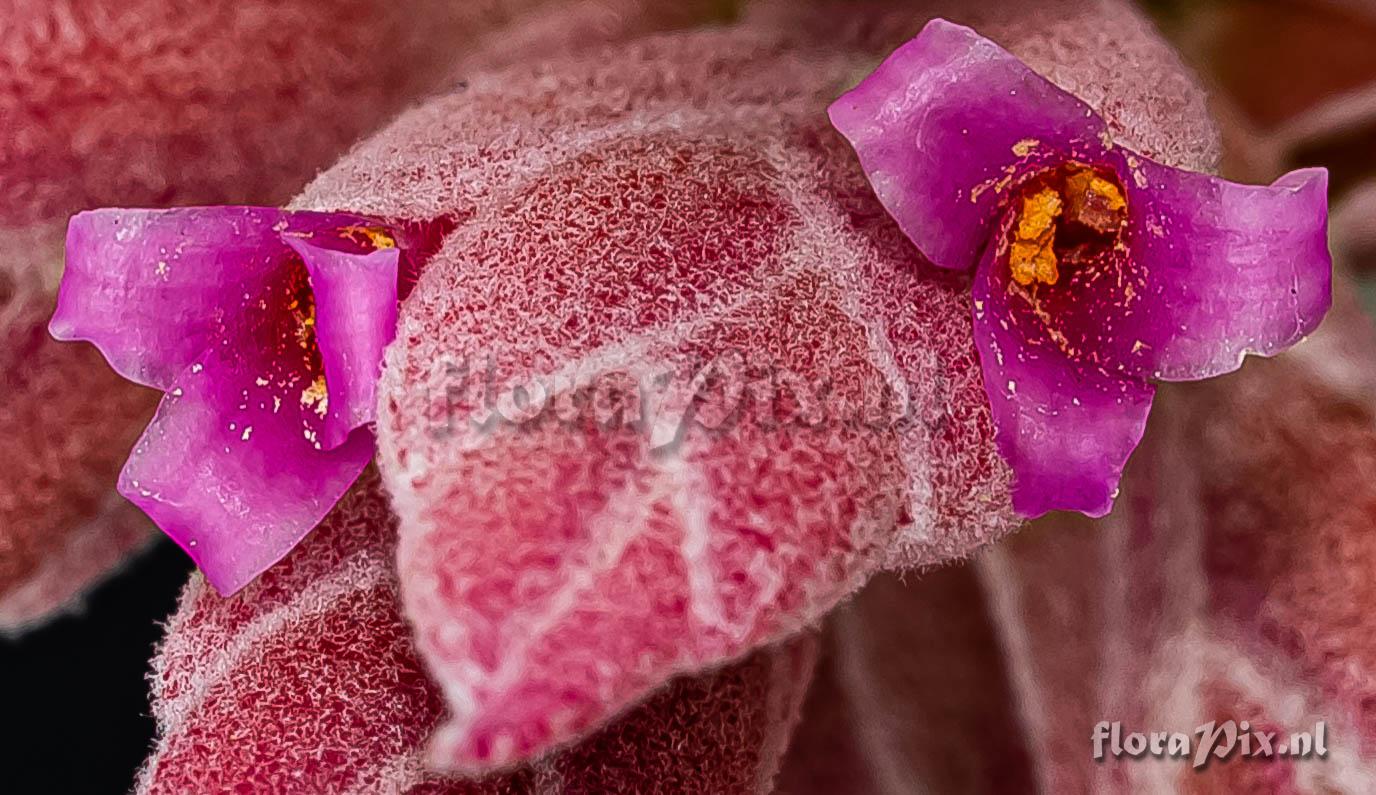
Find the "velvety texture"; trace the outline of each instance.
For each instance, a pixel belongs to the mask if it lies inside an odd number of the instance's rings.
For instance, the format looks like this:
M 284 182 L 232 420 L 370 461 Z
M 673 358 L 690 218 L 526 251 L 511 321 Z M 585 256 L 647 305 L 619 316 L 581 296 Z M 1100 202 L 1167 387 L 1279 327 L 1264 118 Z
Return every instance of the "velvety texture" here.
M 443 698 L 423 673 L 398 608 L 398 585 L 394 564 L 395 524 L 375 475 L 368 473 L 313 534 L 285 560 L 231 599 L 217 596 L 199 574 L 188 584 L 155 663 L 152 679 L 160 738 L 136 788 L 141 793 L 178 793 L 240 790 L 324 793 L 541 793 L 545 792 L 650 793 L 709 792 L 767 794 L 811 675 L 816 643 L 809 636 L 763 651 L 721 670 L 669 684 L 640 707 L 579 744 L 558 751 L 532 765 L 471 782 L 444 778 L 422 767 L 422 745 L 444 710 Z
M 1246 354 L 1274 355 L 1313 330 L 1329 307 L 1332 262 L 1327 249 L 1327 173 L 1319 168 L 1290 173 L 1268 187 L 1245 186 L 1163 165 L 1113 143 L 1108 127 L 1089 105 L 1065 92 L 1010 53 L 970 29 L 938 18 L 829 108 L 830 119 L 851 142 L 881 202 L 921 252 L 941 267 L 975 271 L 974 323 L 1001 451 L 1015 472 L 1014 507 L 1027 517 L 1062 508 L 1100 517 L 1110 509 L 1124 463 L 1140 438 L 1151 402 L 1150 380 L 1194 380 L 1232 371 Z
M 506 29 L 541 3 L 534 0 L 505 0 L 475 4 L 428 0 L 344 0 L 325 9 L 307 0 L 208 0 L 104 0 L 50 3 L 32 0 L 5 0 L 0 15 L 10 22 L 0 34 L 0 74 L 6 75 L 0 109 L 7 133 L 0 145 L 0 170 L 7 188 L 0 200 L 0 224 L 17 226 L 103 205 L 159 205 L 222 202 L 279 202 L 355 140 L 419 96 L 452 79 L 461 52 Z
M 460 403 L 463 392 L 449 393 L 451 372 L 425 379 L 418 363 L 425 353 L 464 350 L 471 328 L 433 335 L 472 308 L 464 303 L 447 304 L 435 296 L 457 284 L 464 298 L 482 298 L 498 342 L 510 344 L 531 330 L 518 319 L 532 304 L 552 317 L 529 348 L 518 349 L 517 366 L 502 376 L 509 383 L 544 374 L 537 359 L 542 356 L 591 360 L 601 374 L 602 362 L 587 352 L 606 353 L 605 339 L 632 327 L 637 345 L 609 351 L 613 366 L 635 372 L 644 362 L 699 363 L 705 350 L 717 362 L 720 341 L 803 340 L 796 351 L 784 344 L 782 360 L 806 375 L 832 366 L 845 373 L 840 404 L 844 410 L 862 406 L 876 383 L 897 392 L 916 391 L 909 399 L 923 421 L 900 428 L 890 439 L 879 433 L 881 455 L 873 455 L 847 431 L 835 435 L 836 449 L 819 445 L 832 430 L 822 424 L 801 451 L 805 465 L 797 469 L 822 482 L 870 484 L 867 477 L 901 475 L 905 503 L 921 509 L 892 528 L 882 558 L 892 562 L 930 564 L 964 554 L 1010 527 L 1005 472 L 990 442 L 990 424 L 973 363 L 974 347 L 960 311 L 966 285 L 954 279 L 922 273 L 900 233 L 875 203 L 843 145 L 819 123 L 798 120 L 799 116 L 816 117 L 822 94 L 863 73 L 880 53 L 893 46 L 895 29 L 910 37 L 914 14 L 908 9 L 905 21 L 885 27 L 884 17 L 860 13 L 826 17 L 826 37 L 855 46 L 855 52 L 827 50 L 803 59 L 772 33 L 752 33 L 736 40 L 723 34 L 652 41 L 622 48 L 615 61 L 606 56 L 476 79 L 457 99 L 439 101 L 403 119 L 392 131 L 368 143 L 313 187 L 300 202 L 322 208 L 396 213 L 396 217 L 422 219 L 448 213 L 475 224 L 442 252 L 436 269 L 418 289 L 414 310 L 403 316 L 404 337 L 395 360 L 412 368 L 397 373 L 381 398 L 393 441 L 383 460 L 390 484 L 399 485 L 404 532 L 423 538 L 446 532 L 461 566 L 443 574 L 458 582 L 478 576 L 481 595 L 492 600 L 471 605 L 441 605 L 451 612 L 421 617 L 439 628 L 434 634 L 438 645 L 473 627 L 482 632 L 508 614 L 511 603 L 526 604 L 527 588 L 541 588 L 538 577 L 518 582 L 520 592 L 508 592 L 510 574 L 527 571 L 573 580 L 594 571 L 591 607 L 633 605 L 648 591 L 671 602 L 687 581 L 692 599 L 717 590 L 719 613 L 704 613 L 711 619 L 736 619 L 758 604 L 753 577 L 770 572 L 765 566 L 749 567 L 758 559 L 772 566 L 769 556 L 742 557 L 737 553 L 774 542 L 773 527 L 711 525 L 706 548 L 681 525 L 654 537 L 648 525 L 669 512 L 659 507 L 667 502 L 674 512 L 695 510 L 695 498 L 704 494 L 731 508 L 757 495 L 737 486 L 739 470 L 754 477 L 761 457 L 755 451 L 776 454 L 779 435 L 739 431 L 722 419 L 719 400 L 693 424 L 706 438 L 683 439 L 689 452 L 707 450 L 694 464 L 728 488 L 709 489 L 639 458 L 643 450 L 629 444 L 607 445 L 596 434 L 558 451 L 554 471 L 531 469 L 533 483 L 522 482 L 521 465 L 534 461 L 544 467 L 551 459 L 549 445 L 565 443 L 553 434 L 533 435 L 524 448 L 505 436 L 492 446 L 455 450 L 455 433 L 427 439 L 429 430 L 462 427 L 463 420 L 488 414 L 485 407 Z M 344 665 L 345 673 L 324 678 L 356 686 L 362 679 L 352 665 L 354 652 L 368 656 L 347 632 L 390 625 L 374 634 L 395 649 L 410 643 L 393 614 L 374 623 L 370 610 L 352 602 L 330 626 L 341 629 L 346 640 L 336 643 L 308 617 L 304 630 L 286 631 L 291 610 L 259 623 L 247 636 L 273 635 L 277 644 L 250 658 L 265 660 L 262 672 L 221 679 L 220 661 L 246 659 L 225 653 L 227 633 L 190 634 L 185 623 L 173 623 L 173 637 L 191 637 L 182 662 L 212 669 L 201 684 L 186 685 L 182 692 L 219 694 L 206 702 L 193 694 L 163 715 L 209 716 L 176 725 L 145 781 L 156 782 L 163 775 L 173 791 L 202 786 L 198 776 L 226 774 L 223 783 L 251 780 L 252 774 L 314 776 L 323 770 L 314 756 L 281 770 L 252 755 L 261 748 L 270 759 L 293 758 L 275 745 L 318 731 L 358 730 L 372 723 L 353 720 L 352 706 L 370 704 L 371 689 L 353 698 L 302 702 L 323 693 L 305 686 L 323 666 Z M 1133 13 L 1120 5 L 1094 6 L 1087 22 L 1057 10 L 1036 14 L 1003 28 L 1010 43 L 1041 54 L 1043 63 L 1057 68 L 1062 79 L 1073 74 L 1101 100 L 1112 97 L 1111 124 L 1125 124 L 1172 156 L 1208 159 L 1207 123 L 1201 114 L 1170 116 L 1170 133 L 1151 119 L 1160 108 L 1179 101 L 1192 108 L 1193 86 Z M 605 535 L 579 546 L 575 537 L 568 560 L 545 558 L 526 568 L 516 566 L 499 547 L 481 568 L 460 545 L 483 543 L 483 538 L 459 532 L 481 520 L 495 521 L 494 530 L 519 538 L 538 527 L 501 525 L 499 507 L 480 504 L 480 487 L 515 483 L 517 500 L 528 496 L 562 523 L 555 530 L 581 531 L 580 503 L 549 505 L 538 500 L 554 485 L 567 485 L 569 472 L 588 477 L 590 502 L 602 501 L 602 493 L 628 497 L 630 507 L 650 506 L 647 530 L 629 541 L 659 547 L 658 561 L 693 563 L 720 561 L 706 583 L 699 577 L 696 593 L 687 577 L 628 579 L 635 588 L 615 589 L 617 571 L 597 568 L 605 563 L 639 560 L 631 546 L 604 545 Z M 624 263 L 632 273 L 654 275 L 634 257 L 656 256 L 651 265 L 697 262 L 707 244 L 723 246 L 723 256 L 709 260 L 710 270 L 728 273 L 714 293 L 710 279 L 689 282 L 687 289 L 673 290 L 678 283 L 634 285 L 648 296 L 625 301 L 625 279 L 615 266 Z M 295 606 L 327 602 L 331 589 L 368 587 L 390 577 L 389 555 L 383 550 L 380 564 L 357 559 L 337 580 L 313 571 L 306 580 L 326 583 Z M 644 755 L 628 752 L 631 763 L 602 767 L 596 762 L 578 762 L 582 774 L 595 777 L 597 769 L 635 773 L 654 770 L 652 762 L 679 759 L 672 753 L 652 750 Z M 425 680 L 412 659 L 400 654 L 379 665 L 365 659 L 360 668 L 400 678 L 413 696 L 415 682 Z M 506 268 L 527 281 L 502 288 L 500 279 L 491 279 L 489 295 L 473 285 L 463 266 L 477 262 Z M 1131 72 L 1151 88 L 1117 93 L 1103 89 L 1126 70 L 1111 68 L 1126 52 L 1136 56 L 1148 52 L 1144 66 Z M 797 383 L 784 381 L 776 392 L 791 418 L 810 415 Z M 522 198 L 533 204 L 554 197 L 563 202 L 509 231 L 509 215 L 522 212 Z M 211 603 L 253 622 L 254 604 L 281 605 L 262 593 L 249 606 L 231 600 Z M 580 667 L 561 665 L 567 658 L 548 656 L 529 669 L 531 679 Z M 602 723 L 625 706 L 646 696 L 639 684 L 633 694 L 598 705 Z M 653 203 L 643 207 L 633 200 L 645 198 L 706 216 L 674 227 L 674 216 Z M 560 328 L 575 314 L 605 306 L 595 317 L 607 328 Z M 575 633 L 571 624 L 562 634 L 598 653 L 616 639 Z M 1145 79 L 1158 69 L 1186 87 L 1165 100 L 1155 98 L 1163 83 Z M 476 459 L 490 479 L 470 486 L 462 482 L 459 466 Z M 817 298 L 815 310 L 796 317 L 777 308 L 800 297 Z M 615 620 L 596 625 L 605 634 L 643 629 L 623 613 Z M 847 259 L 836 274 L 819 267 L 820 251 L 844 251 Z M 463 679 L 444 667 L 451 660 L 426 661 L 439 678 L 435 689 Z M 332 747 L 344 756 L 373 745 L 355 733 Z M 623 464 L 633 464 L 613 471 L 613 479 L 629 469 L 634 476 L 608 485 L 600 481 L 604 461 Z M 834 517 L 822 517 L 810 525 L 803 540 L 826 539 Z M 768 480 L 770 506 L 783 505 L 791 482 Z M 423 780 L 418 754 L 408 750 L 396 766 Z M 645 484 L 672 487 L 669 500 L 640 500 Z M 518 418 L 530 404 L 512 398 L 492 409 Z M 267 664 L 282 659 L 299 660 L 298 680 Z M 613 742 L 620 749 L 684 748 L 671 740 L 662 744 Z M 686 788 L 733 790 L 732 786 L 713 785 L 684 772 Z M 666 251 L 645 252 L 643 241 L 663 230 Z M 652 674 L 637 673 L 638 682 L 661 682 L 669 670 L 652 665 Z M 526 627 L 520 615 L 497 639 L 508 642 Z M 594 221 L 614 217 L 617 222 L 581 229 L 568 222 L 590 216 Z M 831 468 L 805 457 L 819 450 L 839 455 Z M 290 577 L 290 560 L 252 587 L 270 588 L 279 571 Z M 797 544 L 805 561 L 834 550 Z M 565 267 L 536 248 L 554 240 Z M 760 774 L 747 763 L 732 780 L 758 781 Z M 844 572 L 841 587 L 822 579 L 836 593 L 858 581 L 854 571 Z M 805 25 L 792 22 L 786 28 L 796 41 L 808 41 Z M 296 554 L 306 556 L 316 539 L 330 539 L 329 523 Z M 720 646 L 686 667 L 721 661 Z M 755 289 L 741 290 L 741 306 L 729 306 L 727 299 L 742 284 Z M 303 720 L 301 731 L 272 731 L 292 720 Z M 709 744 L 703 758 L 724 758 L 721 746 Z M 731 74 L 734 68 L 741 79 L 702 80 L 697 76 Z M 483 206 L 488 198 L 516 202 L 512 208 Z M 364 787 L 386 779 L 372 774 L 364 762 Z M 607 263 L 596 256 L 610 248 L 623 261 Z M 459 508 L 477 506 L 474 511 L 446 510 L 445 500 L 456 497 Z M 722 368 L 728 387 L 736 365 L 728 358 Z M 696 201 L 670 205 L 687 187 Z M 724 734 L 726 747 L 736 751 L 748 745 Z M 236 700 L 238 694 L 264 711 L 244 710 Z M 428 690 L 432 710 L 444 708 L 438 693 Z M 558 780 L 544 768 L 533 775 L 545 783 Z M 201 584 L 192 602 L 214 599 Z M 865 314 L 884 319 L 865 326 L 854 319 Z M 408 715 L 427 714 L 408 701 L 402 708 Z M 748 231 L 741 241 L 712 233 Z M 347 760 L 322 772 L 355 770 Z M 752 636 L 747 628 L 740 649 L 769 631 Z M 607 241 L 603 228 L 622 233 L 624 238 Z M 413 749 L 427 725 L 405 740 Z M 632 181 L 643 170 L 651 180 L 647 186 Z M 534 292 L 529 304 L 521 303 L 521 289 Z M 898 449 L 899 468 L 884 445 Z M 730 632 L 746 623 L 724 624 L 730 645 Z M 722 211 L 748 210 L 743 220 Z M 693 304 L 688 310 L 668 305 L 683 300 Z M 717 128 L 731 130 L 731 137 L 711 135 Z M 603 394 L 604 401 L 623 393 L 617 388 Z M 262 743 L 243 743 L 244 736 L 262 737 Z M 877 368 L 861 352 L 883 360 Z M 782 622 L 800 622 L 796 615 L 785 614 Z M 642 62 L 657 67 L 635 74 Z M 251 639 L 240 645 L 261 652 Z M 855 342 L 857 328 L 863 331 L 863 345 Z M 252 728 L 242 728 L 235 720 L 252 721 Z M 1124 46 L 1104 48 L 1117 37 Z M 594 777 L 586 788 L 595 791 L 599 782 Z M 162 671 L 171 671 L 176 663 L 164 662 Z M 164 653 L 164 660 L 175 659 L 176 651 Z M 483 242 L 480 231 L 497 239 Z M 976 633 L 975 648 L 986 644 Z M 403 567 L 401 577 L 418 571 Z M 657 780 L 679 781 L 670 774 Z M 428 386 L 429 396 L 416 396 Z
M 588 733 L 674 673 L 716 664 L 813 621 L 883 564 L 930 565 L 966 554 L 1010 528 L 1006 469 L 996 453 L 969 329 L 967 282 L 923 262 L 877 202 L 844 142 L 826 127 L 823 107 L 924 21 L 892 5 L 761 8 L 738 30 L 645 39 L 603 53 L 473 76 L 462 91 L 407 114 L 316 181 L 294 206 L 405 218 L 451 217 L 458 223 L 402 310 L 398 335 L 384 371 L 379 419 L 380 465 L 401 517 L 400 577 L 422 656 L 453 711 L 431 748 L 430 762 L 445 768 L 483 771 Z M 1032 26 L 987 10 L 992 27 L 1041 65 L 1109 107 L 1111 124 L 1179 160 L 1207 161 L 1212 141 L 1195 92 L 1164 45 L 1123 5 L 1049 6 Z M 1165 103 L 1139 89 L 1112 94 L 1122 52 L 1182 90 Z M 648 384 L 649 407 L 632 399 Z M 819 401 L 810 383 L 832 390 Z
M 585 733 L 677 671 L 699 669 L 801 628 L 839 600 L 896 551 L 896 527 L 924 536 L 936 520 L 952 526 L 946 545 L 981 532 L 961 519 L 998 504 L 998 471 L 985 460 L 948 487 L 927 469 L 933 447 L 961 443 L 933 437 L 952 389 L 963 389 L 950 424 L 974 440 L 959 352 L 942 348 L 894 353 L 872 308 L 898 290 L 913 296 L 916 311 L 891 332 L 948 339 L 944 318 L 959 317 L 960 287 L 952 280 L 914 278 L 880 214 L 859 221 L 876 232 L 877 248 L 844 215 L 838 201 L 865 201 L 844 152 L 815 115 L 820 104 L 798 102 L 795 62 L 752 50 L 750 37 L 700 36 L 633 47 L 646 60 L 633 70 L 595 60 L 542 67 L 539 80 L 506 74 L 443 107 L 422 110 L 364 149 L 397 149 L 393 141 L 503 127 L 486 115 L 554 102 L 559 109 L 508 162 L 483 149 L 482 177 L 457 179 L 459 209 L 474 192 L 491 191 L 491 201 L 446 243 L 406 304 L 385 375 L 380 435 L 384 472 L 404 521 L 399 566 L 421 649 L 456 710 L 434 745 L 432 763 L 472 770 L 510 763 Z M 728 90 L 782 95 L 772 107 L 708 96 L 692 117 L 657 95 L 656 74 L 674 74 L 686 91 L 716 90 L 677 70 L 738 68 L 745 55 L 755 73 Z M 627 90 L 646 108 L 597 118 L 583 108 L 622 102 Z M 541 381 L 536 407 L 521 406 L 510 386 Z M 712 370 L 725 381 L 719 398 L 693 402 Z M 903 410 L 911 396 L 918 415 L 902 423 L 885 412 Z M 548 84 L 553 75 L 568 83 L 597 80 L 579 92 Z M 829 383 L 823 404 L 808 384 Z M 433 188 L 426 168 L 416 193 Z M 639 389 L 655 404 L 639 412 Z M 820 159 L 828 184 L 811 172 Z

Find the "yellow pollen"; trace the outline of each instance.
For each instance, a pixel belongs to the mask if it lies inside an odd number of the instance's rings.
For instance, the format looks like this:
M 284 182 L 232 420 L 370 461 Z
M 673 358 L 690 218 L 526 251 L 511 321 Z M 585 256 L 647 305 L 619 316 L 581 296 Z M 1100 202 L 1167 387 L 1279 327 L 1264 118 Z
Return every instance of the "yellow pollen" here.
M 1108 209 L 1115 212 L 1123 210 L 1126 205 L 1126 201 L 1120 189 L 1111 182 L 1088 170 L 1082 170 L 1068 177 L 1066 181 L 1066 191 L 1070 202 L 1073 215 L 1078 215 L 1081 208 L 1093 197 L 1101 198 Z
M 1062 198 L 1054 189 L 1046 188 L 1031 196 L 1023 198 L 1023 214 L 1019 221 L 1018 238 L 1024 240 L 1036 240 L 1049 231 L 1053 230 L 1056 217 L 1060 215 L 1062 208 Z
M 314 339 L 316 316 L 314 302 L 307 305 L 304 312 L 300 310 L 299 305 L 293 311 L 297 321 L 296 335 L 298 344 L 302 349 L 310 350 Z
M 323 418 L 328 410 L 328 397 L 324 375 L 318 375 L 314 380 L 301 394 L 301 405 L 305 408 L 313 409 L 316 414 Z
M 1078 224 L 1100 234 L 1111 234 L 1120 228 L 1126 217 L 1126 199 L 1120 187 L 1113 182 L 1100 176 L 1091 169 L 1081 167 L 1066 176 L 1062 190 L 1047 186 L 1024 196 L 1009 253 L 1010 273 L 1018 285 L 1029 286 L 1038 282 L 1053 286 L 1059 279 L 1059 263 L 1055 248 L 1058 222 L 1064 221 Z
M 396 241 L 388 232 L 381 228 L 368 226 L 346 226 L 339 231 L 345 236 L 352 236 L 356 235 L 365 239 L 377 250 L 396 248 Z
M 1063 202 L 1059 193 L 1050 188 L 1045 188 L 1022 199 L 1022 209 L 1010 255 L 1010 266 L 1013 277 L 1019 284 L 1026 286 L 1038 281 L 1048 284 L 1055 284 L 1059 277 L 1054 246 L 1056 220 L 1062 212 Z

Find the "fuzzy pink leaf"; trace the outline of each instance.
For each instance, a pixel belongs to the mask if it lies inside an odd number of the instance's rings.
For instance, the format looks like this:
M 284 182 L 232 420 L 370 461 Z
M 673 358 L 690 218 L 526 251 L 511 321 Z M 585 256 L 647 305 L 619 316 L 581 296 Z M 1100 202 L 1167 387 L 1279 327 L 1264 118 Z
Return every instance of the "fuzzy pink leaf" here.
M 486 164 L 489 185 L 465 181 L 464 192 L 489 191 L 496 200 L 457 232 L 433 260 L 406 307 L 385 374 L 379 431 L 385 476 L 404 520 L 400 558 L 404 595 L 424 653 L 455 711 L 432 748 L 436 765 L 474 770 L 513 763 L 585 733 L 675 673 L 717 664 L 813 622 L 898 551 L 898 539 L 941 534 L 924 551 L 977 542 L 1008 526 L 986 512 L 1005 501 L 1002 474 L 987 439 L 961 316 L 965 301 L 958 279 L 933 273 L 870 206 L 839 142 L 825 130 L 815 103 L 785 96 L 773 109 L 718 99 L 686 119 L 675 106 L 567 128 L 545 147 Z M 463 134 L 484 102 L 471 98 L 446 117 L 417 113 L 384 135 L 394 152 L 424 118 L 424 138 Z M 679 62 L 703 51 L 730 52 L 731 38 L 702 36 L 673 43 Z M 548 411 L 529 419 L 511 388 L 534 381 Z M 968 465 L 955 482 L 935 478 L 929 464 L 938 456 Z M 879 307 L 896 295 L 906 302 L 902 328 L 886 326 Z M 561 76 L 611 68 L 598 61 L 549 67 Z M 531 91 L 507 76 L 508 108 Z M 890 333 L 924 340 L 913 349 L 896 350 Z M 854 200 L 867 214 L 854 220 L 841 203 Z M 490 366 L 493 382 L 473 388 Z M 840 182 L 823 185 L 817 168 Z M 771 58 L 758 67 L 786 69 Z
M 1006 468 L 996 453 L 969 329 L 967 284 L 923 261 L 878 205 L 847 147 L 825 124 L 824 106 L 895 44 L 914 34 L 926 18 L 893 4 L 762 7 L 754 21 L 732 30 L 650 38 L 600 53 L 471 77 L 464 89 L 407 114 L 317 180 L 295 206 L 403 218 L 451 217 L 459 222 L 406 304 L 384 374 L 379 425 L 382 472 L 401 516 L 402 595 L 428 668 L 441 684 L 452 712 L 431 748 L 433 764 L 471 772 L 511 763 L 585 734 L 676 673 L 718 664 L 815 621 L 883 565 L 930 565 L 960 557 L 1011 529 Z M 1121 137 L 1169 162 L 1207 168 L 1215 151 L 1201 96 L 1165 46 L 1127 6 L 1052 3 L 1040 14 L 984 13 L 1000 42 L 1097 108 Z M 1116 76 L 1126 56 L 1176 91 L 1168 102 Z
M 468 782 L 427 772 L 421 762 L 423 743 L 445 707 L 439 693 L 422 672 L 400 613 L 394 567 L 395 524 L 375 475 L 369 473 L 301 547 L 232 599 L 218 597 L 197 574 L 186 590 L 154 665 L 153 686 L 161 740 L 140 777 L 141 793 L 213 792 L 247 788 L 271 792 L 529 793 L 550 791 L 616 793 L 680 792 L 767 793 L 810 677 L 816 642 L 806 637 L 697 678 L 677 681 L 600 733 L 529 766 Z
M 431 748 L 433 764 L 484 771 L 584 735 L 676 673 L 712 666 L 814 621 L 884 565 L 930 565 L 964 556 L 1012 527 L 1006 469 L 996 450 L 970 336 L 967 283 L 924 262 L 878 204 L 847 148 L 823 121 L 826 105 L 927 20 L 905 4 L 761 3 L 741 28 L 639 40 L 605 52 L 472 76 L 463 89 L 406 114 L 308 187 L 295 206 L 410 219 L 451 218 L 458 224 L 405 306 L 384 376 L 378 427 L 383 475 L 402 518 L 399 563 L 404 600 L 424 659 L 452 710 Z M 1168 49 L 1128 4 L 1053 3 L 1040 12 L 984 4 L 954 17 L 975 24 L 1100 112 L 1118 137 L 1170 164 L 1207 169 L 1217 155 L 1201 94 Z

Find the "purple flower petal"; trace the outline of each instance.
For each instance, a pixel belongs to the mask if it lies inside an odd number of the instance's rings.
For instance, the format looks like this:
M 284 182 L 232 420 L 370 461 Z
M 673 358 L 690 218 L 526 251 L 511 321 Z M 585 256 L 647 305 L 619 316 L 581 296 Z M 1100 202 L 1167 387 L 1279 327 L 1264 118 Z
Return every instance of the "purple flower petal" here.
M 284 232 L 309 233 L 322 230 L 366 226 L 377 221 L 347 214 L 286 211 L 261 207 L 212 207 L 163 210 L 105 209 L 80 213 L 69 222 L 64 272 L 57 307 L 49 326 L 52 335 L 59 340 L 86 340 L 96 345 L 117 372 L 134 382 L 164 390 L 209 347 L 236 333 L 232 327 L 240 305 L 257 303 L 270 277 L 292 253 L 279 236 Z
M 376 413 L 376 388 L 385 347 L 395 336 L 398 308 L 398 273 L 401 253 L 394 247 L 361 254 L 319 246 L 304 238 L 285 237 L 286 242 L 300 255 L 307 269 L 316 307 L 315 332 L 324 371 L 328 410 L 318 439 L 326 450 L 343 444 L 355 428 L 375 420 Z
M 1104 122 L 1090 108 L 971 30 L 937 19 L 831 108 L 832 122 L 852 143 L 879 198 L 907 235 L 935 265 L 955 269 L 977 268 L 974 291 L 976 337 L 1001 452 L 1016 472 L 1015 509 L 1028 516 L 1059 508 L 1100 515 L 1109 510 L 1124 463 L 1143 433 L 1155 381 L 1206 378 L 1236 369 L 1247 353 L 1274 355 L 1315 329 L 1330 305 L 1331 259 L 1327 247 L 1326 171 L 1295 171 L 1270 186 L 1245 186 L 1164 166 L 1113 144 Z
M 1017 476 L 1012 494 L 1014 509 L 1021 515 L 1034 518 L 1051 510 L 1075 510 L 1097 518 L 1111 509 L 1125 463 L 1143 435 L 1155 388 L 1140 379 L 1112 375 L 1091 367 L 1085 367 L 1067 357 L 1028 309 L 1020 293 L 993 267 L 998 247 L 990 246 L 973 284 L 975 339 L 994 420 L 998 448 Z
M 347 214 L 284 211 L 270 208 L 226 207 L 158 211 L 108 210 L 78 215 L 68 228 L 68 265 L 51 328 L 56 337 L 93 341 L 122 375 L 167 391 L 156 417 L 130 455 L 119 488 L 192 555 L 218 590 L 235 591 L 284 555 L 319 522 L 372 458 L 372 435 L 357 428 L 373 420 L 383 350 L 395 333 L 400 273 L 418 271 L 417 252 L 405 253 L 393 229 L 375 220 Z M 423 224 L 399 231 L 403 245 L 434 243 L 443 227 Z
M 946 269 L 969 270 L 978 260 L 1010 186 L 1042 165 L 1078 158 L 1092 160 L 1103 148 L 1106 125 L 1086 104 L 1047 81 L 1002 48 L 968 28 L 936 18 L 920 34 L 890 55 L 877 70 L 828 108 L 832 124 L 851 141 L 879 199 L 905 233 L 931 262 Z
M 1110 153 L 1105 159 L 1120 178 L 1126 200 L 1126 222 L 1118 245 L 1105 244 L 1101 253 L 1076 264 L 1063 263 L 1059 283 L 1031 287 L 1042 322 L 1060 341 L 1062 350 L 1083 365 L 1126 376 L 1155 380 L 1197 380 L 1236 370 L 1245 354 L 1271 355 L 1290 347 L 1315 329 L 1331 303 L 1331 257 L 1327 249 L 1326 172 L 1314 168 L 1286 175 L 1271 186 L 1248 186 L 1164 166 L 1132 154 Z M 1006 251 L 986 266 L 1008 275 L 1007 238 L 995 239 Z M 1006 218 L 1001 234 L 1008 235 Z
M 135 447 L 122 472 L 118 488 L 194 559 L 214 587 L 225 595 L 238 590 L 290 551 L 328 512 L 372 459 L 373 438 L 362 430 L 337 449 L 323 450 L 313 438 L 314 410 L 311 401 L 300 399 L 301 388 L 312 379 L 304 369 L 294 374 L 255 359 L 211 354 L 193 363 L 174 380 L 155 417 Z
M 1135 171 L 1143 186 L 1130 194 L 1127 246 L 1148 290 L 1124 325 L 1112 356 L 1121 370 L 1164 381 L 1197 380 L 1236 370 L 1245 354 L 1274 355 L 1311 334 L 1331 306 L 1332 261 L 1327 242 L 1327 171 L 1311 168 L 1286 174 L 1269 186 L 1240 185 L 1211 176 L 1174 169 L 1142 158 Z

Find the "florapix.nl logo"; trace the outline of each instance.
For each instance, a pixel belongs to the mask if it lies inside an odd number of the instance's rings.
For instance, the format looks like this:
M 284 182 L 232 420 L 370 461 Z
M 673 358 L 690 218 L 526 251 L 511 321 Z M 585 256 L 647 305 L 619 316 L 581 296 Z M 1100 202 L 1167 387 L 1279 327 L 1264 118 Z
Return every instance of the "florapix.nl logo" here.
M 1232 758 L 1294 758 L 1298 759 L 1327 758 L 1327 727 L 1323 721 L 1317 721 L 1311 729 L 1285 733 L 1263 729 L 1245 721 L 1228 720 L 1223 722 L 1211 721 L 1200 725 L 1190 732 L 1172 731 L 1125 731 L 1121 722 L 1101 721 L 1094 726 L 1091 736 L 1094 760 L 1151 758 L 1189 760 L 1194 769 L 1203 769 L 1213 760 L 1224 760 Z

